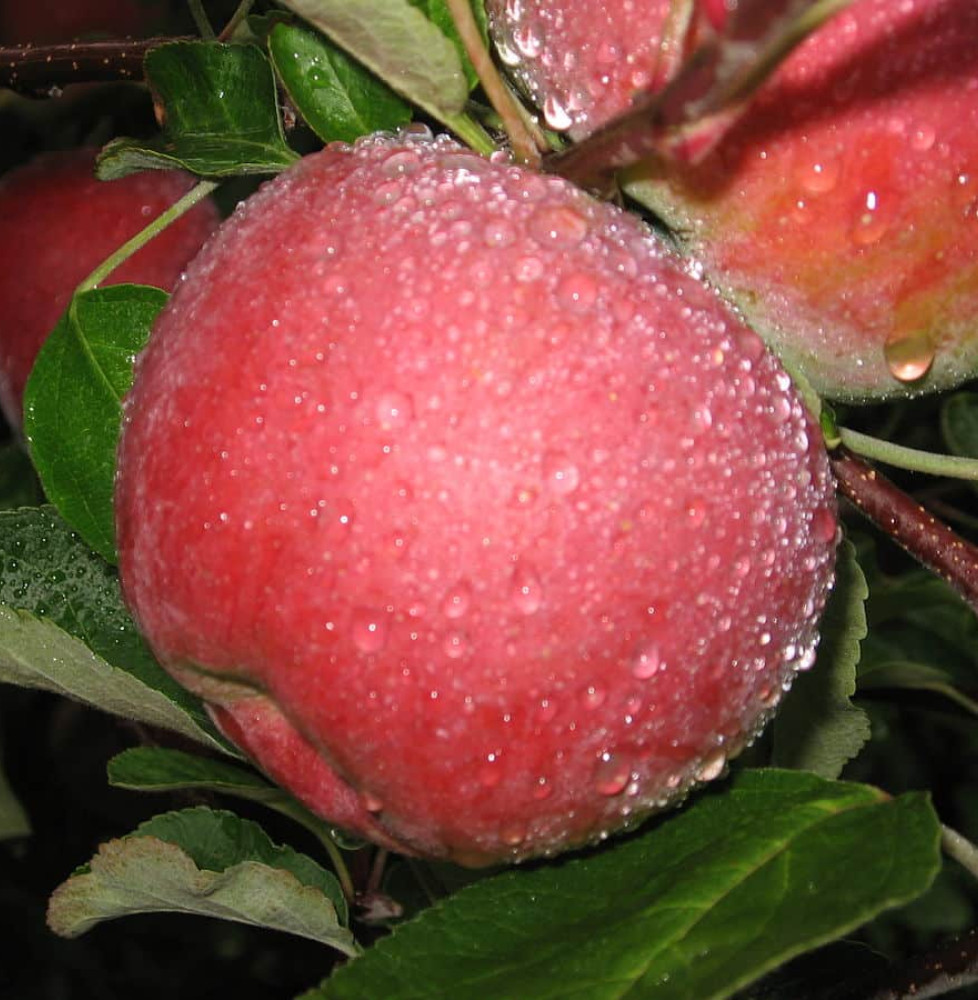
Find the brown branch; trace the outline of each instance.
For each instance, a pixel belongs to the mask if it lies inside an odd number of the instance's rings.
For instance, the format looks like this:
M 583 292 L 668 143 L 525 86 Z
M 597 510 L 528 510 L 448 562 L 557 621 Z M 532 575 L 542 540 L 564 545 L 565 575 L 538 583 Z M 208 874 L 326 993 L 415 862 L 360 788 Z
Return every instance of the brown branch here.
M 978 547 L 963 538 L 864 461 L 842 446 L 831 453 L 830 458 L 840 491 L 864 515 L 920 562 L 947 582 L 978 612 Z
M 0 47 L 0 86 L 27 95 L 48 95 L 69 84 L 76 83 L 143 79 L 143 60 L 149 50 L 166 43 L 188 39 L 176 38 L 154 38 L 150 39 L 87 42 L 42 46 L 25 45 Z
M 942 945 L 925 955 L 914 957 L 901 966 L 896 973 L 888 976 L 889 984 L 871 995 L 868 1000 L 926 1000 L 955 992 L 965 986 L 978 983 L 978 931 L 973 929 L 961 938 Z

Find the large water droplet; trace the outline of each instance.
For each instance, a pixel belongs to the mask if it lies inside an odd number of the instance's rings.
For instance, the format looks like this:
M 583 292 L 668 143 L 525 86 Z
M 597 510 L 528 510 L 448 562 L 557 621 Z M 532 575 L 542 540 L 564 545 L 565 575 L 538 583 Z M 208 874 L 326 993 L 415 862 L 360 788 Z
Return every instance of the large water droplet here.
M 589 224 L 584 215 L 567 205 L 542 207 L 535 212 L 529 221 L 528 228 L 531 235 L 541 243 L 548 246 L 568 247 L 580 243 L 588 232 Z
M 630 768 L 627 762 L 621 756 L 611 752 L 602 753 L 594 772 L 595 788 L 599 794 L 607 796 L 617 795 L 624 791 L 630 779 Z
M 935 348 L 928 333 L 924 330 L 908 333 L 898 333 L 891 336 L 884 345 L 884 354 L 888 368 L 893 377 L 903 382 L 913 382 L 923 377 L 930 370 L 936 355 Z
M 556 131 L 564 131 L 572 125 L 573 121 L 563 104 L 554 95 L 550 95 L 545 99 L 543 107 L 544 117 L 548 125 Z
M 442 644 L 443 651 L 448 658 L 453 659 L 458 659 L 464 656 L 468 652 L 469 646 L 469 638 L 464 631 L 454 630 L 446 634 Z
M 809 195 L 823 194 L 833 190 L 837 183 L 840 173 L 840 167 L 837 160 L 820 157 L 809 157 L 800 162 L 795 171 L 795 176 L 801 188 Z
M 697 769 L 696 776 L 698 780 L 705 782 L 711 781 L 717 778 L 722 772 L 726 763 L 726 758 L 724 753 L 719 750 L 714 751 L 705 758 Z
M 632 661 L 631 671 L 634 676 L 639 679 L 648 679 L 657 674 L 662 665 L 660 648 L 656 642 L 645 642 L 639 646 Z
M 856 218 L 851 230 L 851 237 L 858 246 L 869 246 L 879 241 L 887 229 L 888 225 L 885 214 L 882 210 L 880 198 L 877 192 L 868 190 L 863 201 L 863 205 Z

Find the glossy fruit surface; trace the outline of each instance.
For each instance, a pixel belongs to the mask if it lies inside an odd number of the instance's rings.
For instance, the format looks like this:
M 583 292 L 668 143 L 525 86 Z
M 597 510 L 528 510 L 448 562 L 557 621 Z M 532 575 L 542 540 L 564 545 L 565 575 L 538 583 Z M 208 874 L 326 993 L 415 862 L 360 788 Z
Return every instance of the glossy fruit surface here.
M 747 113 L 702 163 L 678 165 L 635 191 L 676 230 L 709 279 L 740 308 L 757 331 L 829 396 L 855 401 L 937 389 L 971 378 L 978 364 L 978 7 L 971 0 L 858 0 L 804 42 L 761 90 Z M 534 66 L 561 65 L 565 55 L 579 59 L 577 47 L 547 52 L 543 42 Z M 636 15 L 625 2 L 607 8 L 619 31 Z M 551 21 L 570 4 L 540 3 Z M 555 77 L 550 86 L 562 93 L 569 83 Z M 546 83 L 538 82 L 538 101 L 546 102 Z M 620 95 L 617 112 L 627 108 L 627 95 Z M 644 54 L 647 34 L 634 47 Z
M 105 183 L 94 177 L 95 149 L 44 154 L 0 178 L 0 406 L 11 425 L 20 425 L 22 393 L 38 350 L 68 305 L 75 287 L 114 251 L 192 188 L 193 177 L 175 172 L 145 172 Z M 158 286 L 169 291 L 190 259 L 219 222 L 215 207 L 209 201 L 199 204 L 113 272 L 105 284 L 132 282 Z
M 769 715 L 793 675 L 813 662 L 816 624 L 831 577 L 836 527 L 832 486 L 819 436 L 777 362 L 707 289 L 684 273 L 638 220 L 560 181 L 482 159 L 442 139 L 379 137 L 307 157 L 245 202 L 195 260 L 155 328 L 128 401 L 119 461 L 117 520 L 121 575 L 127 600 L 158 655 L 174 674 L 210 702 L 217 720 L 270 774 L 323 816 L 398 850 L 477 864 L 545 854 L 603 836 L 679 798 L 696 781 L 715 777 Z

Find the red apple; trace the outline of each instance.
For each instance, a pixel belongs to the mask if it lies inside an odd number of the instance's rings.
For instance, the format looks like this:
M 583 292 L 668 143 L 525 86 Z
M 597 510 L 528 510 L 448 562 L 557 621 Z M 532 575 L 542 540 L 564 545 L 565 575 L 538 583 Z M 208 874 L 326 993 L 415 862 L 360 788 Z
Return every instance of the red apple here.
M 716 286 L 741 309 L 756 330 L 830 397 L 859 400 L 940 389 L 971 378 L 978 366 L 978 7 L 970 0 L 859 0 L 806 40 L 761 90 L 742 120 L 701 164 L 654 172 L 635 192 L 667 220 Z M 535 57 L 524 59 L 519 73 L 533 79 L 533 92 L 542 106 L 592 82 L 596 58 L 606 40 L 618 49 L 620 66 L 647 62 L 649 49 L 662 36 L 660 6 L 610 2 L 599 19 L 577 18 L 578 5 L 561 0 L 495 4 L 497 36 L 504 51 L 518 30 L 537 39 Z M 572 120 L 576 138 L 629 105 L 628 87 L 608 87 L 594 111 Z M 639 32 L 637 7 L 647 19 Z
M 136 35 L 143 36 L 150 34 L 166 21 L 167 7 L 165 0 L 29 0 L 0 0 L 0 41 L 9 44 L 56 44 L 87 36 L 95 37 Z
M 188 175 L 175 172 L 145 172 L 109 182 L 98 181 L 94 175 L 95 149 L 44 154 L 0 178 L 0 311 L 3 325 L 0 340 L 0 407 L 11 425 L 20 426 L 23 389 L 40 347 L 67 306 L 75 287 L 113 252 L 187 192 L 195 181 Z M 128 282 L 154 285 L 170 291 L 188 261 L 219 222 L 215 206 L 208 200 L 195 207 L 112 273 L 106 284 Z
M 128 602 L 161 662 L 208 701 L 219 724 L 275 779 L 328 819 L 398 850 L 476 864 L 546 854 L 604 836 L 681 797 L 696 781 L 715 777 L 767 719 L 795 672 L 813 662 L 816 623 L 831 578 L 836 527 L 832 484 L 820 438 L 780 365 L 708 289 L 687 275 L 637 219 L 554 178 L 482 159 L 445 140 L 376 137 L 307 157 L 247 200 L 194 261 L 152 333 L 127 404 L 119 461 L 117 520 L 121 579 Z

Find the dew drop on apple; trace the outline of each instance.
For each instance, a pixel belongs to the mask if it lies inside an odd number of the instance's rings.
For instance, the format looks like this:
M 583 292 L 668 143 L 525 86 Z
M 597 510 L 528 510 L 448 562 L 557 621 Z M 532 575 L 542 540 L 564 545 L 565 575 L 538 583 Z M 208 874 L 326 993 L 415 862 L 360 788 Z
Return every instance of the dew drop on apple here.
M 803 191 L 810 195 L 816 195 L 828 193 L 834 189 L 838 181 L 840 173 L 840 166 L 838 160 L 821 157 L 813 158 L 809 156 L 800 162 L 795 171 L 795 177 Z
M 498 786 L 502 779 L 502 771 L 499 759 L 499 754 L 493 752 L 486 755 L 484 762 L 480 766 L 478 770 L 478 781 L 485 788 L 492 788 Z
M 902 382 L 914 382 L 926 375 L 934 361 L 936 353 L 933 343 L 927 331 L 917 331 L 908 333 L 899 333 L 890 337 L 884 345 L 884 355 L 889 370 L 893 377 Z
M 584 312 L 591 308 L 597 299 L 598 291 L 598 285 L 595 279 L 585 272 L 571 273 L 563 278 L 557 287 L 556 292 L 557 299 L 563 308 L 576 312 Z
M 553 790 L 548 780 L 545 776 L 539 776 L 534 784 L 532 794 L 534 799 L 541 801 L 550 797 Z
M 448 618 L 453 619 L 461 618 L 468 612 L 472 598 L 472 588 L 468 581 L 459 581 L 444 595 L 441 606 L 442 613 Z
M 364 792 L 361 797 L 361 801 L 365 809 L 369 812 L 374 813 L 378 813 L 382 811 L 384 807 L 383 801 L 378 797 L 368 792 Z
M 582 702 L 585 708 L 590 711 L 596 710 L 603 705 L 607 697 L 606 692 L 601 686 L 591 684 L 585 687 L 582 693 Z
M 920 152 L 927 152 L 933 147 L 936 140 L 936 132 L 934 128 L 928 124 L 920 124 L 911 132 L 910 139 L 911 148 L 915 151 Z
M 468 636 L 464 631 L 458 630 L 453 630 L 446 634 L 442 643 L 442 649 L 445 655 L 450 659 L 459 659 L 464 656 L 468 652 L 470 644 Z
M 855 221 L 851 230 L 851 237 L 858 246 L 869 246 L 879 241 L 887 230 L 888 226 L 885 214 L 882 210 L 880 198 L 877 192 L 872 190 L 865 193 L 861 209 L 857 213 Z
M 556 131 L 561 131 L 565 130 L 571 126 L 572 120 L 564 106 L 554 95 L 550 95 L 545 99 L 543 107 L 544 117 L 548 125 Z
M 543 48 L 543 34 L 536 26 L 529 24 L 521 24 L 513 31 L 513 41 L 516 48 L 523 57 L 533 59 L 539 56 Z
M 588 231 L 589 225 L 586 217 L 570 206 L 550 206 L 540 207 L 533 215 L 528 224 L 528 229 L 533 238 L 545 246 L 556 247 L 568 247 L 581 243 Z
M 643 680 L 648 679 L 658 673 L 662 665 L 661 652 L 658 643 L 651 641 L 640 644 L 632 660 L 631 671 L 636 678 Z
M 514 571 L 511 586 L 511 603 L 522 615 L 531 615 L 538 611 L 543 602 L 543 595 L 541 581 L 536 571 L 530 564 L 520 561 Z
M 543 477 L 548 490 L 552 493 L 559 496 L 565 496 L 572 493 L 578 488 L 580 481 L 580 472 L 577 466 L 565 452 L 548 452 L 543 458 Z
M 595 789 L 599 794 L 607 796 L 614 796 L 623 792 L 628 784 L 631 775 L 629 763 L 619 755 L 607 750 L 601 755 L 594 772 Z
M 513 848 L 517 847 L 525 841 L 527 833 L 525 824 L 518 820 L 512 820 L 504 825 L 500 831 L 500 840 L 506 845 Z
M 696 772 L 696 776 L 699 781 L 707 782 L 716 779 L 722 772 L 726 764 L 726 759 L 725 755 L 722 751 L 716 750 L 707 756 L 699 766 Z
M 368 608 L 358 608 L 353 613 L 351 619 L 351 637 L 357 648 L 366 653 L 375 653 L 383 649 L 387 642 L 388 626 L 384 614 Z
M 378 424 L 383 430 L 394 430 L 401 429 L 409 424 L 414 416 L 414 408 L 413 401 L 410 395 L 394 390 L 384 391 L 377 399 L 374 408 L 374 414 Z

